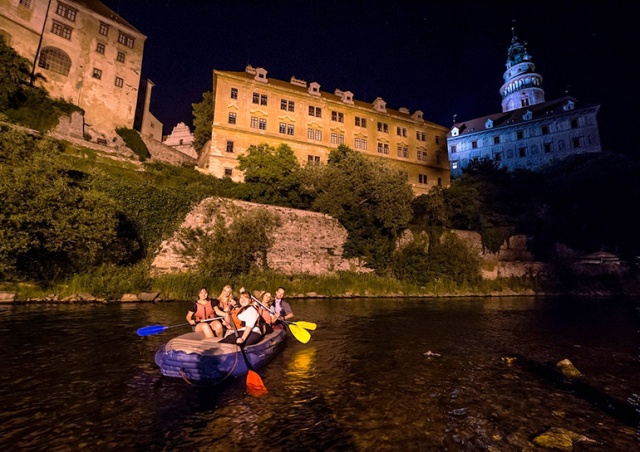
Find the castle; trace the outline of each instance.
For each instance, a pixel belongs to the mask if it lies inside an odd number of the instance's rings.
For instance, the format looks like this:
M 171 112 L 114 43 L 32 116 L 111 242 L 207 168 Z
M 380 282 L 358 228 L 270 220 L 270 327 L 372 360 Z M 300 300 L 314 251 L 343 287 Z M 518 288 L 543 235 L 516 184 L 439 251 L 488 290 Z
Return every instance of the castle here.
M 508 52 L 504 82 L 500 89 L 502 100 L 502 112 L 453 124 L 447 138 L 448 153 L 452 178 L 460 175 L 470 162 L 486 158 L 495 162 L 501 167 L 536 170 L 553 161 L 575 154 L 601 151 L 600 140 L 596 116 L 600 105 L 578 107 L 577 100 L 569 96 L 546 102 L 541 75 L 536 73 L 531 57 L 512 29 L 512 40 Z
M 237 158 L 251 146 L 263 143 L 276 147 L 283 143 L 289 144 L 301 164 L 326 163 L 330 150 L 344 144 L 359 152 L 386 159 L 390 165 L 403 171 L 416 194 L 427 193 L 432 186 L 448 186 L 450 182 L 446 146 L 447 128 L 424 120 L 422 111 L 409 112 L 405 107 L 395 110 L 387 108 L 385 101 L 378 97 L 372 104 L 356 100 L 352 92 L 337 89 L 332 93 L 321 91 L 318 82 L 311 83 L 292 77 L 289 82 L 268 78 L 265 68 L 255 68 L 249 65 L 244 72 L 213 71 L 213 123 L 210 147 L 204 150 L 199 160 L 199 169 L 217 177 L 228 177 L 236 181 L 244 179 L 237 167 Z

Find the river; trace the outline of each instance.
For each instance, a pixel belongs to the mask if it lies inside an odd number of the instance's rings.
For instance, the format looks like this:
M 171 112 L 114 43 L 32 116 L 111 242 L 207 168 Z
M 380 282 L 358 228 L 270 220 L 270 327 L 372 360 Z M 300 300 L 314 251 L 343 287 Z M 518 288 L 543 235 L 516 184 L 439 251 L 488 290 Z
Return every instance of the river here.
M 152 359 L 157 348 L 173 336 L 189 331 L 184 326 L 146 337 L 137 337 L 136 328 L 152 324 L 181 325 L 190 304 L 178 301 L 153 304 L 13 305 L 0 307 L 0 347 L 2 363 L 0 374 L 0 450 L 228 450 L 232 447 L 254 450 L 474 450 L 519 451 L 527 448 L 534 437 L 556 426 L 584 436 L 573 440 L 574 450 L 639 450 L 640 437 L 640 300 L 625 298 L 514 298 L 408 299 L 318 299 L 290 300 L 297 318 L 319 324 L 307 345 L 290 336 L 283 351 L 259 372 L 269 393 L 260 399 L 247 395 L 243 376 L 217 387 L 204 387 L 162 375 Z M 584 376 L 577 383 L 558 378 L 553 364 L 568 358 Z

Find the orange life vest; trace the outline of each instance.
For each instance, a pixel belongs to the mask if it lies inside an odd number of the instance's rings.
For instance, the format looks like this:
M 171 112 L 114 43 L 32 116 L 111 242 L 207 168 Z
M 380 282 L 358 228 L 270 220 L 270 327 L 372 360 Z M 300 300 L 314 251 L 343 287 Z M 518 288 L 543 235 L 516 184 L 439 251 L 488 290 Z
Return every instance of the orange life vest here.
M 206 304 L 202 304 L 195 301 L 195 309 L 194 318 L 196 321 L 200 321 L 206 319 L 214 318 L 216 315 L 213 307 L 211 303 L 211 300 L 207 300 Z

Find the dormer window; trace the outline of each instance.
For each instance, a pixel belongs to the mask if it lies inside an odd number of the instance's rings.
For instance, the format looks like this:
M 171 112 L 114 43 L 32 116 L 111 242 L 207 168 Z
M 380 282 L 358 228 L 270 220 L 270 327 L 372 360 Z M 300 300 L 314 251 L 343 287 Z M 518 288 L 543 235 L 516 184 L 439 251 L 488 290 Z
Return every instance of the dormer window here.
M 312 82 L 309 84 L 309 88 L 308 90 L 309 94 L 310 94 L 314 96 L 320 96 L 320 84 L 319 84 L 316 82 Z
M 493 126 L 493 121 L 490 119 L 488 119 L 485 124 L 485 128 L 487 129 L 491 129 Z
M 455 127 L 451 129 L 451 133 L 454 137 L 459 135 L 459 128 L 457 127 Z
M 418 110 L 411 116 L 413 120 L 423 121 L 423 112 L 419 110 Z
M 377 97 L 373 103 L 373 108 L 378 111 L 387 113 L 386 112 L 386 103 L 382 98 L 378 97 Z
M 256 70 L 254 80 L 265 83 L 268 81 L 267 78 L 267 70 L 263 68 L 257 68 L 256 67 L 255 72 Z
M 530 111 L 528 111 L 522 116 L 523 120 L 531 120 L 532 118 L 532 112 Z
M 573 101 L 569 101 L 563 106 L 563 110 L 565 111 L 569 111 L 574 109 L 575 105 Z

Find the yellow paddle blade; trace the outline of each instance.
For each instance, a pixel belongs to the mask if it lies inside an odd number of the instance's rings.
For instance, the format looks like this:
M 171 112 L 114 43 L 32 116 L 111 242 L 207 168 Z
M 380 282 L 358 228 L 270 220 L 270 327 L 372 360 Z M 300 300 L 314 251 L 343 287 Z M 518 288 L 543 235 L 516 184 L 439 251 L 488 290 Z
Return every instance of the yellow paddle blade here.
M 310 340 L 311 336 L 309 332 L 303 328 L 293 323 L 289 324 L 289 328 L 294 337 L 302 343 L 306 343 Z
M 307 330 L 316 330 L 317 326 L 316 324 L 312 322 L 302 321 L 295 321 L 293 323 Z

